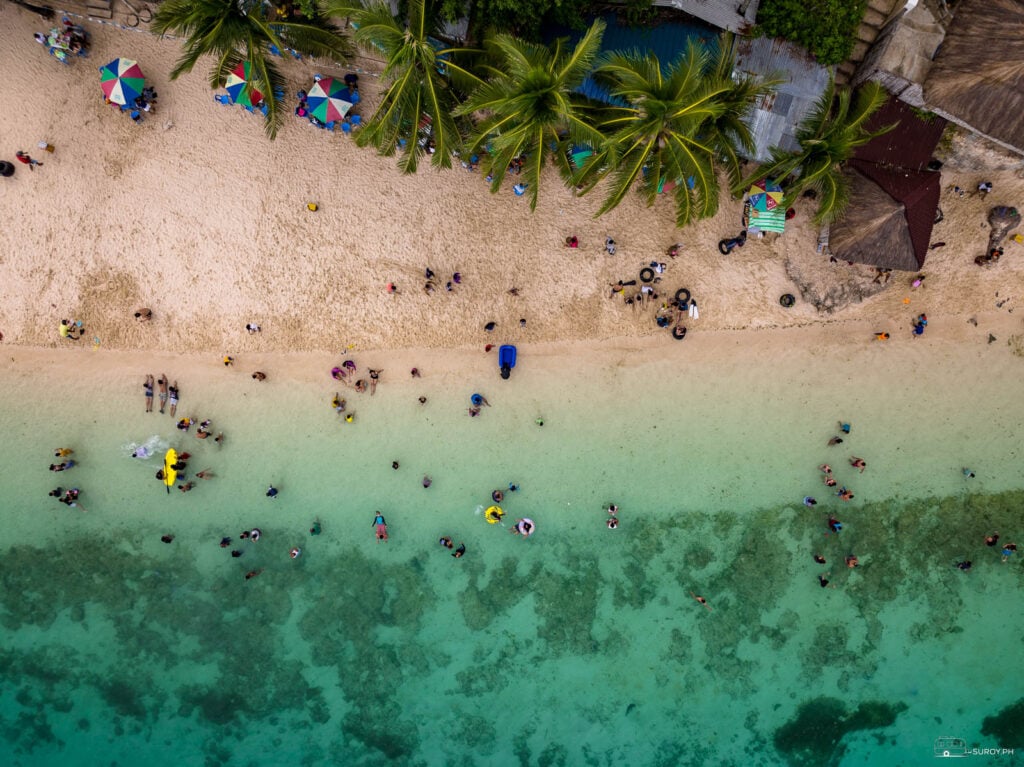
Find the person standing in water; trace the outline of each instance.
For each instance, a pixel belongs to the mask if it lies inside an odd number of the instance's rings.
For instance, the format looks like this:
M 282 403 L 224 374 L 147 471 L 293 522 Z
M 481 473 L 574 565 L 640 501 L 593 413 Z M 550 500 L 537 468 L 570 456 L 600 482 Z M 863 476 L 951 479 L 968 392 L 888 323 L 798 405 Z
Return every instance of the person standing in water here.
M 145 412 L 149 413 L 152 412 L 154 389 L 154 377 L 149 373 L 146 377 L 144 384 L 145 405 L 146 407 Z
M 162 415 L 165 411 L 165 407 L 168 395 L 168 383 L 166 374 L 162 374 L 157 383 L 159 387 L 159 400 L 161 404 L 159 411 Z
M 172 418 L 175 418 L 179 397 L 179 391 L 177 381 L 169 386 L 169 402 L 170 408 L 169 412 Z
M 387 523 L 382 515 L 379 511 L 376 513 L 372 524 L 375 528 L 376 537 L 378 543 L 388 541 Z

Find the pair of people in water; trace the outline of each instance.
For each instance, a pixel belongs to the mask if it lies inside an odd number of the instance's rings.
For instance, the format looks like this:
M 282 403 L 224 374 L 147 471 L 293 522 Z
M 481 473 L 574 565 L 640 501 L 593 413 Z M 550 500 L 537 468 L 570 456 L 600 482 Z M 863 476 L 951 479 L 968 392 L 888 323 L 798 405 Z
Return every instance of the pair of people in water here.
M 439 539 L 439 544 L 443 547 L 450 550 L 453 549 L 454 544 L 450 536 L 444 536 Z M 466 548 L 464 543 L 460 542 L 457 548 L 452 552 L 451 556 L 455 558 L 460 558 L 465 554 Z

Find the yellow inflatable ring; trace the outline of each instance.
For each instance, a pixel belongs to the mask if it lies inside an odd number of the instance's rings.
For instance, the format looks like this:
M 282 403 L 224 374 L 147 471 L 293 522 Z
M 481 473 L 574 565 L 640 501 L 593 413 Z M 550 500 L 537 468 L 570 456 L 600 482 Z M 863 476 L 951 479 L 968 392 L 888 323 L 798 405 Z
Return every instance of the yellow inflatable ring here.
M 505 513 L 499 506 L 491 506 L 485 510 L 485 519 L 490 524 L 495 524 L 500 522 Z

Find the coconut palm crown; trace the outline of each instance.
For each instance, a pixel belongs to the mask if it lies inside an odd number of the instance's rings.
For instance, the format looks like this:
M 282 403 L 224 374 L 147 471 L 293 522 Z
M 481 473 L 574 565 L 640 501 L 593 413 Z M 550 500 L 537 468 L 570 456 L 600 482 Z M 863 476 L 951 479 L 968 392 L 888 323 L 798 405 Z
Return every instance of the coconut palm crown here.
M 453 153 L 462 150 L 461 133 L 452 112 L 456 103 L 455 85 L 468 89 L 479 84 L 480 80 L 468 69 L 459 64 L 459 60 L 475 52 L 470 49 L 446 48 L 432 40 L 429 14 L 424 0 L 409 0 L 407 21 L 394 17 L 387 1 L 375 0 L 362 5 L 356 0 L 335 0 L 327 6 L 332 14 L 350 16 L 356 29 L 355 40 L 385 57 L 382 77 L 387 87 L 376 110 L 366 122 L 357 137 L 359 146 L 371 145 L 387 156 L 402 148 L 398 166 L 406 173 L 415 173 L 421 155 L 429 151 L 434 167 L 451 168 Z
M 814 220 L 818 223 L 827 223 L 841 217 L 849 202 L 849 184 L 842 172 L 843 164 L 852 157 L 856 149 L 892 129 L 894 124 L 869 132 L 865 126 L 869 119 L 886 101 L 888 95 L 877 82 L 869 81 L 859 88 L 854 97 L 849 89 L 837 89 L 833 80 L 795 133 L 800 148 L 797 152 L 786 152 L 778 148 L 773 148 L 770 161 L 760 166 L 756 172 L 733 187 L 736 192 L 742 191 L 753 181 L 763 177 L 777 179 L 786 189 L 784 204 L 789 205 L 805 190 L 812 189 L 817 193 L 819 208 Z
M 603 21 L 597 19 L 573 48 L 566 39 L 559 39 L 550 46 L 530 43 L 505 34 L 498 34 L 487 40 L 486 47 L 493 59 L 484 67 L 487 78 L 455 112 L 459 115 L 478 114 L 480 118 L 470 142 L 473 148 L 487 150 L 482 159 L 483 169 L 493 176 L 491 191 L 497 192 L 516 158 L 524 158 L 519 182 L 526 185 L 531 210 L 536 207 L 542 170 L 548 157 L 553 156 L 565 175 L 570 174 L 565 149 L 569 143 L 596 143 L 600 136 L 587 118 L 587 104 L 584 97 L 575 92 L 589 72 L 598 53 L 605 26 Z
M 250 62 L 250 85 L 263 95 L 267 109 L 265 128 L 270 139 L 275 137 L 285 114 L 274 92 L 285 88 L 285 80 L 270 57 L 269 48 L 272 44 L 282 51 L 287 46 L 302 54 L 342 61 L 350 55 L 351 45 L 336 26 L 320 13 L 302 20 L 278 16 L 273 5 L 252 0 L 165 0 L 155 13 L 151 29 L 158 35 L 177 35 L 184 38 L 184 51 L 171 73 L 171 80 L 191 71 L 203 56 L 210 55 L 214 59 L 209 78 L 211 88 L 222 87 L 231 71 L 244 61 Z
M 684 53 L 667 67 L 651 52 L 608 53 L 599 60 L 594 79 L 608 89 L 611 103 L 597 124 L 604 137 L 573 179 L 585 193 L 607 180 L 607 196 L 598 216 L 616 207 L 633 188 L 638 189 L 650 206 L 668 181 L 677 182 L 674 194 L 678 227 L 715 214 L 719 203 L 719 185 L 716 169 L 723 165 L 732 184 L 740 180 L 738 150 L 752 151 L 753 140 L 742 118 L 757 96 L 769 91 L 776 82 L 769 80 L 758 82 L 748 77 L 735 82 L 731 77 L 731 49 L 728 37 L 710 49 L 698 41 L 691 41 Z

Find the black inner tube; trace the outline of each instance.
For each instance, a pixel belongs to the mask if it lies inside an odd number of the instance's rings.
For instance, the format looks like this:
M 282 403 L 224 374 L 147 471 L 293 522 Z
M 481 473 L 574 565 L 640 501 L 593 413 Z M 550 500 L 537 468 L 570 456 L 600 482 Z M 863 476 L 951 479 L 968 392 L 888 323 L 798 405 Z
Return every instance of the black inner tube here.
M 675 295 L 675 300 L 680 309 L 686 309 L 691 298 L 691 293 L 686 287 L 678 289 Z
M 686 327 L 677 325 L 673 328 L 672 333 L 672 337 L 677 340 L 682 340 L 685 338 L 687 331 Z
M 789 308 L 795 305 L 795 297 L 791 294 L 786 293 L 782 295 L 779 300 L 780 304 L 784 307 Z
M 655 273 L 653 269 L 649 267 L 646 267 L 640 270 L 639 276 L 641 281 L 645 283 L 650 283 L 654 279 Z
M 728 255 L 732 249 L 729 245 L 729 240 L 724 239 L 719 241 L 718 246 L 719 251 L 724 255 Z

